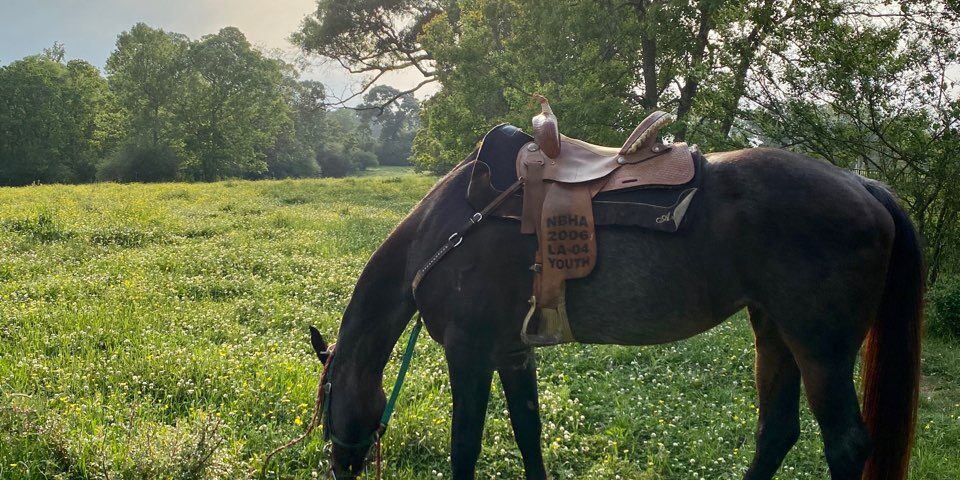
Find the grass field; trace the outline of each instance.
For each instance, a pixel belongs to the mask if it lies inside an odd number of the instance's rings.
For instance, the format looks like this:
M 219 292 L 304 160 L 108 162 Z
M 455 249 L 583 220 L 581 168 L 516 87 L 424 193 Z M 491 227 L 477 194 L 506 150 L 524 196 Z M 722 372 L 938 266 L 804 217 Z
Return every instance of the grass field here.
M 400 171 L 396 174 L 334 180 L 227 182 L 208 184 L 49 186 L 0 189 L 0 478 L 243 478 L 255 475 L 267 450 L 301 432 L 309 419 L 319 366 L 310 350 L 306 326 L 313 323 L 332 336 L 357 276 L 371 252 L 436 179 Z M 568 346 L 539 350 L 545 450 L 553 478 L 628 479 L 739 479 L 752 456 L 755 419 L 752 336 L 745 319 L 739 315 L 722 326 L 689 341 L 658 347 Z M 386 479 L 447 478 L 450 395 L 440 348 L 429 341 L 422 341 L 385 444 Z M 926 345 L 920 426 L 911 479 L 960 479 L 960 348 L 952 342 L 930 341 Z M 521 467 L 498 385 L 494 386 L 478 478 L 521 478 Z M 809 412 L 804 407 L 802 440 L 786 459 L 781 479 L 826 478 L 819 437 Z M 305 446 L 280 455 L 271 468 L 271 478 L 322 478 L 326 456 L 318 434 Z M 388 367 L 387 382 L 393 382 L 396 360 Z

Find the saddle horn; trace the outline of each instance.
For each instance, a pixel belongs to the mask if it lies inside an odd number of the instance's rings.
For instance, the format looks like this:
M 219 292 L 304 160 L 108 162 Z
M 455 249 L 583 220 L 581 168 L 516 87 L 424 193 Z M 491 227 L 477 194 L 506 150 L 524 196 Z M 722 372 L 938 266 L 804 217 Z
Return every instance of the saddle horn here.
M 558 121 L 551 108 L 546 97 L 536 94 L 532 97 L 541 104 L 541 113 L 532 118 L 533 137 L 536 143 L 544 154 L 551 158 L 557 158 L 560 153 L 560 138 L 559 134 Z

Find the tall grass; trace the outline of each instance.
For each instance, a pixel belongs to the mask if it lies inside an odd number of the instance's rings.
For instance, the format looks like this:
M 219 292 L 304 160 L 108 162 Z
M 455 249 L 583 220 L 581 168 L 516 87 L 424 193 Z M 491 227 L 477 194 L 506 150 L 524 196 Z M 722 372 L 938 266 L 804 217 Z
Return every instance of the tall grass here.
M 242 478 L 255 475 L 267 450 L 301 432 L 309 418 L 319 366 L 310 351 L 306 326 L 313 323 L 332 336 L 357 276 L 371 252 L 436 179 L 403 172 L 401 177 L 381 176 L 348 179 L 187 184 L 51 186 L 0 189 L 0 478 Z M 672 345 L 642 348 L 575 345 L 539 350 L 546 461 L 554 478 L 686 479 L 739 479 L 751 457 L 756 412 L 751 331 L 740 316 L 702 336 Z M 422 341 L 385 444 L 386 478 L 411 479 L 448 478 L 450 396 L 440 347 Z M 954 343 L 928 343 L 918 441 L 911 478 L 926 479 L 960 478 L 960 355 Z M 522 471 L 500 390 L 494 385 L 478 478 L 520 478 Z M 786 459 L 782 479 L 824 478 L 826 473 L 816 426 L 804 410 L 802 440 Z M 281 455 L 269 469 L 275 478 L 315 478 L 326 469 L 322 442 L 317 435 L 303 447 Z M 388 383 L 395 373 L 395 362 L 387 370 Z

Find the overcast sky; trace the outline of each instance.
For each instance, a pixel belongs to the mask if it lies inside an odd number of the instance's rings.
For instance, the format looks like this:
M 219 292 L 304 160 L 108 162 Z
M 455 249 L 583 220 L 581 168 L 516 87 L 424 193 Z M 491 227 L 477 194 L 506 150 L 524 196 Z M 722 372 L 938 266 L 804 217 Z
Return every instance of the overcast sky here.
M 304 17 L 315 10 L 316 0 L 20 0 L 0 0 L 0 66 L 25 56 L 38 53 L 58 41 L 64 44 L 68 59 L 84 59 L 101 68 L 114 47 L 117 35 L 138 22 L 144 22 L 151 26 L 185 34 L 194 39 L 206 34 L 213 33 L 226 26 L 235 26 L 245 33 L 251 43 L 265 50 L 283 50 L 292 54 L 297 52 L 286 39 L 297 28 Z M 361 79 L 348 76 L 337 66 L 319 66 L 306 76 L 323 81 L 331 94 L 345 96 Z M 400 88 L 413 86 L 421 80 L 417 72 L 406 72 L 392 76 L 386 83 Z

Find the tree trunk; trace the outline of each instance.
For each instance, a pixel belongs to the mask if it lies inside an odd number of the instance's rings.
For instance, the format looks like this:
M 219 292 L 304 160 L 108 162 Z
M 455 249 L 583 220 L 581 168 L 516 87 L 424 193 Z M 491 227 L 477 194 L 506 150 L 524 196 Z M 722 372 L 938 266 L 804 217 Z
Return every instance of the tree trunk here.
M 656 64 L 657 48 L 656 40 L 645 35 L 641 41 L 642 51 L 644 90 L 644 94 L 642 106 L 647 110 L 655 110 L 659 102 L 659 92 L 658 88 Z
M 740 59 L 734 72 L 735 76 L 734 84 L 729 102 L 724 109 L 724 116 L 721 122 L 721 131 L 725 139 L 729 136 L 739 108 L 739 101 L 745 93 L 746 81 L 746 76 L 755 57 L 756 52 L 765 36 L 767 29 L 772 25 L 773 1 L 767 0 L 760 8 L 758 14 L 754 20 L 754 25 L 744 44 L 741 48 Z
M 681 126 L 675 137 L 676 141 L 684 141 L 687 134 L 687 125 L 685 120 L 691 109 L 699 88 L 701 77 L 700 69 L 702 68 L 707 46 L 709 42 L 709 34 L 712 29 L 712 22 L 713 10 L 711 6 L 713 2 L 701 0 L 699 7 L 700 18 L 696 37 L 697 41 L 691 53 L 691 60 L 684 85 L 681 90 L 681 94 L 678 103 L 677 118 Z

